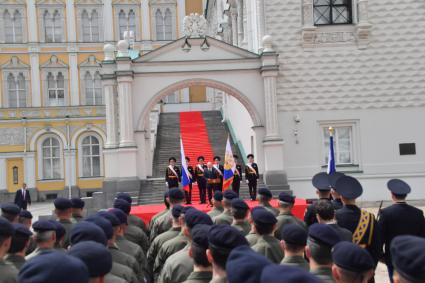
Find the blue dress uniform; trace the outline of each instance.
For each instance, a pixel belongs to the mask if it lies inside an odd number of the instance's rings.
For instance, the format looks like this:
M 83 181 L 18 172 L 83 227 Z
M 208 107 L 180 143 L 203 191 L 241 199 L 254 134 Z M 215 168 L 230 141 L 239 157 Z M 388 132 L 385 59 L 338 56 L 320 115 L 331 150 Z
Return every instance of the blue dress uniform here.
M 256 200 L 257 194 L 257 181 L 259 178 L 259 171 L 258 166 L 257 164 L 253 162 L 254 163 L 247 163 L 245 166 L 245 178 L 248 182 L 249 192 L 251 200 Z M 249 158 L 254 158 L 254 154 L 250 154 L 246 156 L 249 160 Z
M 207 167 L 204 172 L 204 177 L 206 180 L 207 184 L 207 188 L 208 198 L 209 204 L 213 204 L 211 202 L 213 193 L 219 185 L 220 185 L 221 181 L 220 177 L 217 171 L 214 167 L 210 168 Z
M 180 169 L 176 166 L 168 165 L 165 172 L 165 179 L 169 189 L 173 188 L 177 188 L 179 187 L 179 183 L 181 180 L 181 174 Z M 169 162 L 172 161 L 176 162 L 176 160 L 174 157 L 170 157 L 172 158 L 169 158 Z
M 204 156 L 199 156 L 197 159 L 198 163 L 194 170 L 195 172 L 195 181 L 197 182 L 200 196 L 200 200 L 201 204 L 205 204 L 206 202 L 207 182 L 206 178 L 204 176 L 204 171 L 205 171 L 207 167 L 204 163 L 203 165 L 204 160 Z M 202 160 L 202 165 L 201 163 Z
M 338 225 L 349 230 L 349 231 L 353 233 L 353 242 L 369 251 L 376 264 L 382 255 L 382 251 L 381 240 L 378 226 L 374 215 L 354 205 L 344 205 L 344 207 L 336 211 L 336 218 Z M 362 194 L 363 190 L 361 185 L 355 178 L 348 176 L 343 176 L 336 182 L 337 192 L 342 196 L 350 200 L 354 200 Z
M 384 246 L 384 254 L 385 262 L 387 265 L 391 282 L 392 280 L 393 269 L 390 248 L 391 242 L 396 236 L 405 235 L 409 235 L 421 237 L 425 237 L 425 221 L 423 211 L 412 206 L 403 201 L 400 201 L 386 208 L 381 210 L 378 222 L 381 234 L 382 242 Z M 396 196 L 398 195 L 405 196 L 411 192 L 411 189 L 409 185 L 403 181 L 398 179 L 392 179 L 387 184 L 388 189 Z
M 327 173 L 321 172 L 313 176 L 312 183 L 315 188 L 319 191 L 324 192 L 330 192 L 331 188 L 330 187 L 330 183 L 329 176 Z M 304 221 L 307 226 L 311 226 L 313 224 L 318 222 L 316 216 L 316 201 L 308 206 L 304 216 Z M 319 198 L 322 200 L 330 200 L 327 198 Z

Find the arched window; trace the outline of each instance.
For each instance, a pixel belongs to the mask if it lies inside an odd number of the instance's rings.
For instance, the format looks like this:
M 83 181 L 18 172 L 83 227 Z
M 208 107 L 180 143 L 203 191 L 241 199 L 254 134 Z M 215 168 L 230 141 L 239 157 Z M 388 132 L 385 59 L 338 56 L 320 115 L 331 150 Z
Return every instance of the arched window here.
M 18 107 L 26 107 L 26 83 L 24 75 L 21 73 L 18 74 L 16 78 L 15 77 L 12 73 L 9 73 L 7 80 L 8 103 L 8 106 L 13 108 Z
M 170 9 L 167 8 L 165 12 L 164 21 L 164 39 L 167 40 L 172 40 L 172 31 L 173 27 L 172 22 L 172 14 L 170 10 Z
M 17 43 L 22 42 L 23 36 L 22 22 L 22 18 L 20 13 L 18 10 L 14 10 L 13 17 L 8 10 L 5 10 L 4 15 L 3 13 L 4 26 L 5 42 L 10 43 Z
M 130 10 L 128 14 L 128 29 L 129 31 L 133 31 L 134 34 L 136 30 L 136 19 L 135 12 L 132 10 Z
M 164 40 L 164 23 L 162 13 L 160 9 L 157 9 L 156 14 L 155 12 L 156 30 L 156 40 Z
M 89 42 L 91 38 L 91 35 L 90 22 L 88 14 L 86 10 L 85 9 L 82 13 L 81 20 L 82 18 L 82 23 L 83 41 L 85 42 Z
M 97 11 L 96 10 L 92 10 L 91 17 L 91 39 L 93 42 L 97 42 L 100 40 L 99 21 L 99 16 Z
M 45 37 L 45 41 L 48 42 L 61 42 L 62 40 L 62 21 L 60 12 L 58 10 L 54 10 L 53 14 L 48 13 L 50 12 L 46 10 L 43 16 L 44 23 Z
M 98 138 L 94 136 L 86 136 L 82 141 L 81 148 L 82 154 L 81 152 L 82 160 L 82 177 L 96 177 L 101 176 L 100 163 L 100 144 Z
M 52 18 L 49 12 L 47 11 L 45 11 L 43 17 L 44 25 L 45 37 L 45 41 L 48 42 L 53 42 L 53 36 L 52 32 L 53 26 Z
M 65 103 L 65 86 L 64 77 L 61 71 L 56 75 L 56 79 L 54 76 L 50 71 L 47 76 L 48 92 L 48 102 L 49 106 L 63 106 Z
M 48 137 L 43 141 L 42 146 L 42 165 L 43 179 L 61 179 L 61 158 L 60 154 L 61 154 L 60 144 L 57 138 L 52 137 Z
M 155 14 L 156 34 L 156 40 L 172 40 L 173 34 L 173 26 L 172 13 L 171 11 L 168 7 L 163 14 L 161 10 L 157 9 Z
M 136 34 L 136 15 L 133 9 L 130 9 L 127 14 L 124 10 L 120 10 L 118 22 L 119 22 L 119 33 L 120 39 L 124 39 L 124 32 L 127 31 L 133 31 L 134 34 Z
M 81 18 L 82 18 L 82 23 L 83 41 L 86 42 L 98 42 L 99 40 L 99 18 L 98 14 L 96 10 L 92 10 L 90 17 L 86 10 L 83 10 Z
M 100 73 L 98 71 L 92 76 L 89 71 L 87 71 L 84 78 L 85 84 L 86 105 L 101 105 L 102 103 L 102 90 Z
M 56 10 L 53 15 L 53 26 L 54 42 L 61 42 L 62 40 L 62 23 L 61 16 L 58 10 Z
M 120 10 L 119 15 L 119 38 L 122 39 L 123 39 L 124 31 L 128 30 L 127 29 L 127 18 L 125 12 L 122 10 Z

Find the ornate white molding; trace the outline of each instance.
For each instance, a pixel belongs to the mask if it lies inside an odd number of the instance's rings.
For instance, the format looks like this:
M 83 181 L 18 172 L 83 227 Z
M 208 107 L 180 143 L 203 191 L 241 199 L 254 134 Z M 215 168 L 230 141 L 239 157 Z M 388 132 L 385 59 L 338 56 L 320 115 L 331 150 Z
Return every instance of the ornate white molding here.
M 184 35 L 189 38 L 199 38 L 204 37 L 206 36 L 207 28 L 207 24 L 206 20 L 203 15 L 200 15 L 196 13 L 185 17 L 183 22 L 184 28 Z

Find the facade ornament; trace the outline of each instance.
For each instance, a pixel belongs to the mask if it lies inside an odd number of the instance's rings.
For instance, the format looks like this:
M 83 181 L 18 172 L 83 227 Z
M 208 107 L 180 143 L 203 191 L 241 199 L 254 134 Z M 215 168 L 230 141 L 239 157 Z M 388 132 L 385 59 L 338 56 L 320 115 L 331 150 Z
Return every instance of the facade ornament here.
M 188 16 L 185 17 L 183 22 L 184 28 L 184 35 L 189 38 L 201 38 L 206 36 L 207 28 L 207 24 L 206 20 L 203 15 L 200 15 L 196 13 L 194 15 L 193 13 Z
M 266 35 L 262 38 L 263 52 L 274 52 L 275 50 L 273 48 L 273 39 L 271 35 Z
M 115 55 L 114 53 L 115 49 L 113 45 L 111 44 L 105 44 L 103 49 L 104 51 L 104 61 L 113 61 L 115 59 Z
M 129 57 L 129 53 L 128 51 L 129 47 L 129 43 L 126 39 L 118 41 L 117 46 L 117 57 Z

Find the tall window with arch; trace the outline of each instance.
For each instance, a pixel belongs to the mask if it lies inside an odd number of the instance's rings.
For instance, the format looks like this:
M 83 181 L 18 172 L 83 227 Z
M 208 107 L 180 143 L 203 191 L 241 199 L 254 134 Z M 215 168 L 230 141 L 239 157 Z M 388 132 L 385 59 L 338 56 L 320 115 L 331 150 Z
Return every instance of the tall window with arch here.
M 49 72 L 47 76 L 48 98 L 48 105 L 51 106 L 61 106 L 65 105 L 65 86 L 64 77 L 62 73 L 63 72 L 58 72 L 56 76 L 56 78 L 53 73 Z
M 99 71 L 96 71 L 93 75 L 88 71 L 87 70 L 84 77 L 85 91 L 86 105 L 102 105 L 102 92 L 101 77 Z
M 46 10 L 44 13 L 43 18 L 44 23 L 45 41 L 48 42 L 61 42 L 62 40 L 62 21 L 60 11 L 56 10 L 51 13 L 50 12 Z
M 82 177 L 97 177 L 101 176 L 101 172 L 100 168 L 101 164 L 100 155 L 100 146 L 99 139 L 94 136 L 86 136 L 82 141 L 81 148 L 82 154 L 81 152 L 82 164 Z
M 25 77 L 24 77 L 23 73 L 19 73 L 16 77 L 13 73 L 9 73 L 7 77 L 7 83 L 8 103 L 8 107 L 14 108 L 23 107 L 27 107 L 26 102 L 27 94 Z
M 5 10 L 3 15 L 4 27 L 5 42 L 8 43 L 19 43 L 23 42 L 23 26 L 22 21 L 23 19 L 21 13 L 17 10 L 13 11 Z
M 87 10 L 83 10 L 82 15 L 81 13 L 82 25 L 82 29 L 83 41 L 86 42 L 98 42 L 100 38 L 99 20 L 99 16 L 97 11 L 96 10 L 92 10 L 90 14 Z
M 42 146 L 42 165 L 43 179 L 61 179 L 61 158 L 60 154 L 61 154 L 60 144 L 57 138 L 52 137 L 48 137 L 43 141 Z
M 124 10 L 120 10 L 119 15 L 118 13 L 119 33 L 120 39 L 124 39 L 124 32 L 127 31 L 133 31 L 134 34 L 136 34 L 136 17 L 135 13 L 133 9 L 130 9 L 127 14 Z
M 155 13 L 156 33 L 156 40 L 172 40 L 173 34 L 173 27 L 172 14 L 169 8 L 167 8 L 164 13 L 160 10 L 162 9 L 157 9 Z

